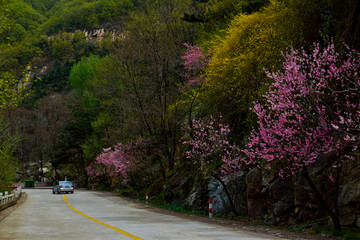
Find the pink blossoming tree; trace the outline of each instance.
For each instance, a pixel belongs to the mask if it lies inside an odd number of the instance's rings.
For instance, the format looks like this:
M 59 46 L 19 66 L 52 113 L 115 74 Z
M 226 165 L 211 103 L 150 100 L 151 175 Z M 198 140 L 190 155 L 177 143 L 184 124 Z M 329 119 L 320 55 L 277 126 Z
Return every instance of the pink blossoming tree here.
M 228 125 L 221 123 L 221 116 L 216 120 L 211 115 L 209 121 L 192 119 L 192 127 L 188 126 L 188 130 L 192 133 L 192 140 L 183 142 L 183 144 L 189 145 L 190 149 L 186 153 L 186 158 L 192 160 L 194 163 L 199 165 L 199 171 L 200 169 L 206 178 L 211 176 L 218 180 L 223 186 L 232 208 L 232 211 L 237 215 L 239 215 L 234 207 L 232 199 L 225 184 L 219 175 L 220 171 L 225 174 L 232 169 L 227 166 L 231 166 L 231 162 L 239 162 L 240 150 L 236 145 L 230 143 L 229 140 L 230 129 Z M 223 168 L 223 163 L 227 163 L 227 165 Z
M 291 48 L 284 56 L 283 70 L 267 74 L 274 80 L 268 91 L 264 96 L 265 102 L 256 102 L 253 111 L 258 117 L 258 129 L 252 131 L 247 148 L 244 152 L 249 159 L 241 159 L 234 168 L 238 168 L 242 164 L 254 164 L 259 167 L 278 171 L 280 177 L 288 177 L 300 172 L 308 182 L 319 201 L 328 213 L 337 229 L 341 229 L 337 202 L 339 191 L 339 179 L 344 161 L 354 159 L 352 153 L 358 150 L 360 126 L 360 54 L 347 48 L 347 54 L 340 54 L 335 51 L 334 44 L 330 43 L 325 49 L 321 50 L 319 44 L 314 45 L 313 51 L 309 54 L 302 50 L 297 51 Z M 321 163 L 334 167 L 329 177 L 329 184 L 333 183 L 336 189 L 335 204 L 327 204 L 307 170 L 315 163 Z
M 229 128 L 225 125 L 219 125 L 212 117 L 208 123 L 193 119 L 191 128 L 193 141 L 187 142 L 192 148 L 186 153 L 187 157 L 199 162 L 202 170 L 206 169 L 214 175 L 218 172 L 220 167 L 225 175 L 249 165 L 268 170 L 277 171 L 280 177 L 284 178 L 300 173 L 306 179 L 314 193 L 331 218 L 336 228 L 341 229 L 338 207 L 339 182 L 343 165 L 345 161 L 354 159 L 354 152 L 358 151 L 360 128 L 360 54 L 347 48 L 347 53 L 340 54 L 335 51 L 335 46 L 331 43 L 325 49 L 321 50 L 319 44 L 314 45 L 313 51 L 309 54 L 302 50 L 298 51 L 291 48 L 284 56 L 283 70 L 266 74 L 275 81 L 264 96 L 264 102 L 256 102 L 252 110 L 258 117 L 258 128 L 252 131 L 246 149 L 241 150 L 235 145 L 229 144 L 228 139 Z M 329 175 L 329 182 L 335 186 L 335 203 L 327 203 L 307 170 L 316 164 L 321 164 L 334 168 Z M 247 158 L 241 156 L 244 152 Z
M 203 82 L 204 80 L 203 71 L 207 66 L 210 60 L 210 58 L 208 54 L 204 52 L 202 48 L 200 46 L 194 45 L 190 45 L 186 43 L 183 44 L 187 47 L 187 49 L 183 57 L 182 58 L 184 62 L 184 67 L 186 71 L 187 72 L 183 75 L 187 81 L 184 85 L 196 86 L 200 86 Z
M 93 166 L 88 166 L 87 171 L 88 175 L 95 178 L 109 179 L 117 177 L 121 178 L 125 182 L 129 180 L 129 173 L 131 172 L 133 165 L 132 156 L 128 152 L 128 146 L 121 144 L 123 143 L 119 143 L 111 148 L 103 149 L 103 152 L 98 155 L 95 161 Z
M 183 57 L 185 72 L 183 76 L 185 80 L 183 89 L 187 98 L 189 98 L 188 102 L 189 102 L 188 124 L 192 129 L 192 114 L 195 102 L 200 93 L 205 79 L 205 75 L 204 71 L 209 64 L 210 58 L 208 54 L 199 46 L 195 45 L 191 45 L 184 43 L 187 48 Z M 190 131 L 191 136 L 193 131 Z

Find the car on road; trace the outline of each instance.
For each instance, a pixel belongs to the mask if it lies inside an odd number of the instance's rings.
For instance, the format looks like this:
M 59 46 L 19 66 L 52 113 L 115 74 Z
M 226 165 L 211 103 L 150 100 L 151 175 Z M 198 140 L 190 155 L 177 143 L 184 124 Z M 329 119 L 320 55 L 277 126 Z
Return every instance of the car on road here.
M 74 186 L 72 182 L 68 181 L 59 181 L 58 184 L 53 186 L 53 194 L 58 193 L 58 194 L 63 193 L 69 193 L 69 192 L 73 194 L 74 192 Z

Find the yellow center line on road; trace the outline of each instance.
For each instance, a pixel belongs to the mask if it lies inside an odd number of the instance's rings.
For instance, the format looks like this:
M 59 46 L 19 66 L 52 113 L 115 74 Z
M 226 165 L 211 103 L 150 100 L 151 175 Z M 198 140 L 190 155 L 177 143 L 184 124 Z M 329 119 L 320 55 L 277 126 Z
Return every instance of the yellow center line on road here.
M 66 204 L 67 202 L 68 207 L 77 213 L 93 221 L 110 228 L 116 231 L 133 239 L 138 240 L 144 240 L 140 238 L 124 231 L 122 230 L 105 223 L 102 222 L 96 219 L 86 215 L 82 213 L 70 205 L 67 200 L 65 195 L 63 195 L 63 197 Z

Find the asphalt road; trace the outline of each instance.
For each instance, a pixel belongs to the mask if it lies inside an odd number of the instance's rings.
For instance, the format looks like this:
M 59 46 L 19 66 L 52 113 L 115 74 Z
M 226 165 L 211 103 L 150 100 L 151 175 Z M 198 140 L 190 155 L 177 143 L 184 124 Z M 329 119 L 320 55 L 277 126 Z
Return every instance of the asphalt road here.
M 244 231 L 228 226 L 223 226 L 190 219 L 182 217 L 152 211 L 141 204 L 134 203 L 113 195 L 99 192 L 85 191 L 77 191 L 73 194 L 57 194 L 53 195 L 51 189 L 26 189 L 25 191 L 28 195 L 26 201 L 9 216 L 0 222 L 0 240 L 49 239 L 141 239 L 161 240 L 194 239 L 199 240 L 204 239 L 208 240 L 247 239 L 280 239 L 273 236 L 262 235 L 248 231 Z

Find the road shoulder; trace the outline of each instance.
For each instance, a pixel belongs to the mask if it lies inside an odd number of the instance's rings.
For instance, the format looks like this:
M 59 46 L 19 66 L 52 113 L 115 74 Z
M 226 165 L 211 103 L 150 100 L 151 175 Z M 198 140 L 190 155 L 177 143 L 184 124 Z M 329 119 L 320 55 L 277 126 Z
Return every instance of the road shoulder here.
M 199 215 L 176 212 L 176 211 L 152 205 L 146 205 L 142 202 L 136 199 L 131 198 L 117 195 L 113 193 L 107 192 L 98 192 L 97 194 L 100 196 L 109 198 L 113 199 L 117 197 L 128 202 L 134 207 L 158 213 L 170 215 L 201 222 L 210 224 L 214 224 L 244 231 L 256 233 L 275 237 L 281 239 L 311 240 L 320 240 L 325 239 L 333 240 L 338 239 L 334 237 L 322 236 L 319 234 L 315 234 L 299 233 L 290 231 L 284 227 L 284 228 L 274 226 L 258 225 L 254 225 L 250 223 L 227 219 L 214 217 L 212 218 L 203 215 Z

